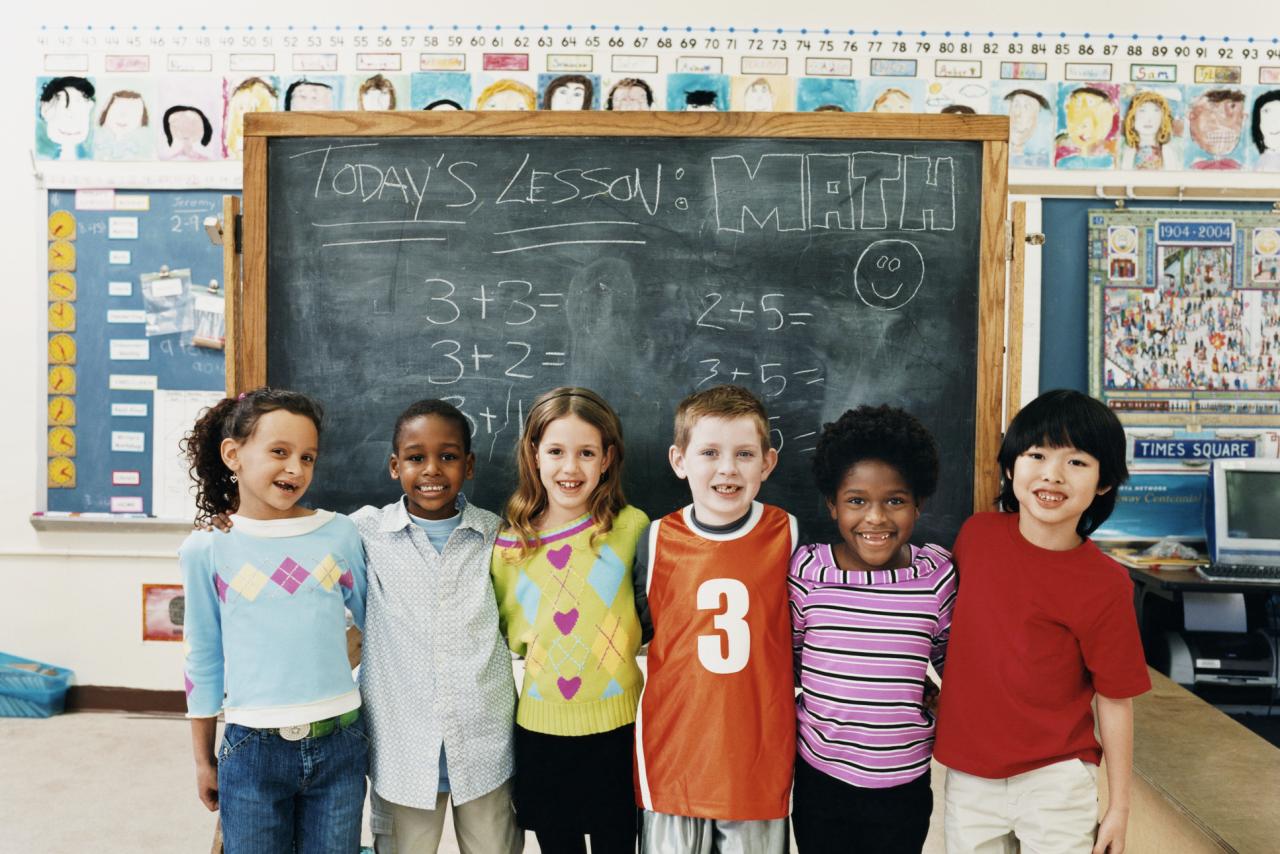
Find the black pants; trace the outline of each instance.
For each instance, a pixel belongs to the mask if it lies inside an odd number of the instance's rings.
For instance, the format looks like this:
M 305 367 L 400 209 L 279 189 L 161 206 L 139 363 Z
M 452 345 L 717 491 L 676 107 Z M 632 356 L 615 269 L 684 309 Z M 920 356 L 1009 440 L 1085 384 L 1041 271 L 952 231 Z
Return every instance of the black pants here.
M 928 771 L 915 780 L 895 787 L 880 789 L 855 787 L 814 769 L 797 756 L 795 775 L 792 820 L 798 849 L 801 854 L 920 854 L 927 836 L 933 801 Z
M 590 833 L 592 854 L 636 854 L 636 835 L 634 827 L 622 827 L 607 833 Z M 535 832 L 542 854 L 587 854 L 583 834 L 557 830 L 541 830 Z
M 551 736 L 515 726 L 514 749 L 516 764 L 512 794 L 519 827 L 535 832 L 543 854 L 585 854 L 584 836 L 590 834 L 593 854 L 634 854 L 638 824 L 632 773 L 634 726 L 630 724 L 607 732 L 583 736 Z

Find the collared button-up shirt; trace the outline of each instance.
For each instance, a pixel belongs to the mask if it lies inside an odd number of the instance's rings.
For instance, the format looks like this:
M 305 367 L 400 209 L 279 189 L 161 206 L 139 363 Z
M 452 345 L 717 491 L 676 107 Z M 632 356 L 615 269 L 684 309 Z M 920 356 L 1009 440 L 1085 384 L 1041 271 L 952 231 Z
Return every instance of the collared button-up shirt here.
M 496 600 L 487 568 L 500 521 L 496 515 L 458 499 L 462 519 L 440 554 L 431 544 L 424 530 L 411 521 L 403 498 L 380 509 L 366 506 L 352 516 L 365 544 L 369 581 L 360 685 L 372 741 L 370 774 L 375 791 L 385 800 L 410 807 L 435 809 L 441 748 L 445 748 L 453 803 L 461 804 L 491 792 L 511 776 L 513 769 L 513 721 L 516 696 L 509 651 L 499 632 Z

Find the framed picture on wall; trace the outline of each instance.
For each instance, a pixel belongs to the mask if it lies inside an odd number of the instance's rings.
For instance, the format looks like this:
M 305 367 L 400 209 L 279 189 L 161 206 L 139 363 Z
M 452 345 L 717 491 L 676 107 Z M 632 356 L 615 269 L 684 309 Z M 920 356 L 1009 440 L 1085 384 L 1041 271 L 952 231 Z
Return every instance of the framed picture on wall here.
M 1125 424 L 1214 425 L 1272 424 L 1280 418 L 1280 251 L 1280 215 L 1267 211 L 1147 209 L 1090 209 L 1087 252 L 1090 305 L 1090 393 L 1113 408 Z
M 143 584 L 142 589 L 142 640 L 147 641 L 182 641 L 185 606 L 185 599 L 182 585 L 168 584 Z

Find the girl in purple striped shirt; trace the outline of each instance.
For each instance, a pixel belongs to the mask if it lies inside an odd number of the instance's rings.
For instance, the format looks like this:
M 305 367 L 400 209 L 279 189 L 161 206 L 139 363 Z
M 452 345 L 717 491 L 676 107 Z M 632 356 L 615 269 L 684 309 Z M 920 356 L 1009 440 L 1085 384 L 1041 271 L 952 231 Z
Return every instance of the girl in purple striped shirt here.
M 797 746 L 793 815 L 795 836 L 801 854 L 846 851 L 854 844 L 859 852 L 920 852 L 927 836 L 933 801 L 929 778 L 935 718 L 925 704 L 926 668 L 930 661 L 942 671 L 957 584 L 950 553 L 937 545 L 914 546 L 909 542 L 923 503 L 936 489 L 939 465 L 936 442 L 920 422 L 901 408 L 860 406 L 824 428 L 814 459 L 815 479 L 839 531 L 840 543 L 803 545 L 793 557 L 788 578 L 797 674 L 801 692 L 797 700 Z

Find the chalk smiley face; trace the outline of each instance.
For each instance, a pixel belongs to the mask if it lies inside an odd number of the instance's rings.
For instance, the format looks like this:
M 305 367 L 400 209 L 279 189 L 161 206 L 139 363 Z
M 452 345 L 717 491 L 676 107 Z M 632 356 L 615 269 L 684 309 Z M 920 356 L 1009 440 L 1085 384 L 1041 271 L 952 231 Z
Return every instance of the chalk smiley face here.
M 907 304 L 917 293 L 923 282 L 925 270 L 924 259 L 918 248 L 910 241 L 895 239 L 887 239 L 874 242 L 865 249 L 859 258 L 854 270 L 854 285 L 859 298 L 870 308 L 887 311 L 897 309 Z

